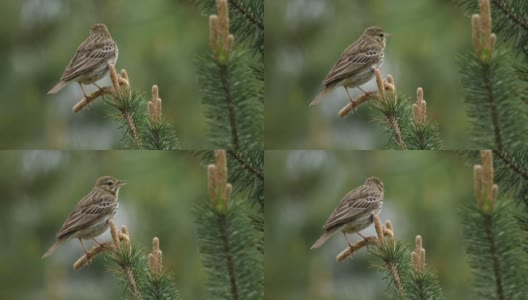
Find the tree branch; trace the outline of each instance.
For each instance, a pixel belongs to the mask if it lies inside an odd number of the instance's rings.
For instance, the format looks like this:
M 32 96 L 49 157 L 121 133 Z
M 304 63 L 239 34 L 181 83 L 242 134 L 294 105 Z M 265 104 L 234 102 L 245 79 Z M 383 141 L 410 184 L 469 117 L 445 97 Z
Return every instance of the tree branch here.
M 492 89 L 490 79 L 490 72 L 489 65 L 485 66 L 484 82 L 490 106 L 490 112 L 494 129 L 495 135 L 495 142 L 497 147 L 499 151 L 502 151 L 503 147 L 502 141 L 502 137 L 497 109 L 495 104 L 495 100 Z
M 528 181 L 528 172 L 527 170 L 523 170 L 520 166 L 517 165 L 508 157 L 507 153 L 503 151 L 493 150 L 493 153 L 499 158 L 512 170 L 523 177 L 525 179 L 524 180 Z
M 229 274 L 231 287 L 231 291 L 234 300 L 240 300 L 239 294 L 235 271 L 235 265 L 233 256 L 231 254 L 231 248 L 226 227 L 227 226 L 225 218 L 225 214 L 220 214 L 220 227 L 221 235 L 224 246 L 224 250 L 226 254 L 227 258 L 226 262 Z
M 492 258 L 493 270 L 495 279 L 497 295 L 499 299 L 504 300 L 506 299 L 503 288 L 503 283 L 502 274 L 500 268 L 500 263 L 498 258 L 498 254 L 496 252 L 496 243 L 493 235 L 492 228 L 492 224 L 493 220 L 491 215 L 486 215 L 484 221 L 484 225 L 488 241 L 490 246 L 490 250 Z
M 136 144 L 139 150 L 143 149 L 143 146 L 137 130 L 136 124 L 132 115 L 130 111 L 124 109 L 120 111 L 122 112 L 123 117 L 126 121 L 129 129 Z
M 252 174 L 257 177 L 262 181 L 264 181 L 264 177 L 261 171 L 255 168 L 249 162 L 245 161 L 243 157 L 242 157 L 236 152 L 232 150 L 228 150 L 227 153 L 233 158 L 240 163 L 241 166 L 246 170 Z
M 387 117 L 394 131 L 396 136 L 396 140 L 398 144 L 402 150 L 406 150 L 406 146 L 405 142 L 404 142 L 399 123 L 396 117 L 392 115 Z
M 522 27 L 526 31 L 528 31 L 528 20 L 524 20 L 515 14 L 514 14 L 513 10 L 509 7 L 507 5 L 504 1 L 498 0 L 492 0 L 492 3 L 498 7 L 507 17 L 515 23 Z
M 222 82 L 222 86 L 224 90 L 225 99 L 227 102 L 229 117 L 231 130 L 232 140 L 233 146 L 235 150 L 239 150 L 240 148 L 238 132 L 238 125 L 237 123 L 235 109 L 228 80 L 227 67 L 226 65 L 220 65 L 220 77 Z
M 229 3 L 232 4 L 235 9 L 248 20 L 255 25 L 260 29 L 264 31 L 264 25 L 263 21 L 256 16 L 247 8 L 243 6 L 243 4 L 236 0 L 229 0 Z

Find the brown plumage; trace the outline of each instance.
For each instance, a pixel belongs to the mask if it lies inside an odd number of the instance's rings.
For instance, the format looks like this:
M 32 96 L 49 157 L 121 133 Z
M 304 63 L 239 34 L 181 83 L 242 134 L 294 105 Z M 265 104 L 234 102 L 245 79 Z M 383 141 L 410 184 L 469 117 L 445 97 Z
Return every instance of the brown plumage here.
M 310 106 L 318 105 L 323 95 L 339 86 L 344 86 L 351 102 L 352 100 L 347 88 L 357 87 L 364 92 L 360 87 L 372 79 L 374 75 L 374 70 L 380 67 L 383 61 L 386 38 L 391 35 L 386 33 L 379 27 L 369 27 L 363 33 L 360 38 L 345 49 L 338 60 L 332 68 L 323 82 L 324 86 L 324 90 L 310 103 Z
M 359 232 L 369 226 L 373 223 L 373 216 L 379 214 L 382 207 L 384 194 L 382 181 L 378 178 L 374 177 L 368 177 L 364 184 L 346 194 L 337 207 L 331 214 L 323 227 L 325 233 L 313 244 L 312 249 L 318 248 L 323 244 L 332 236 L 339 231 L 342 231 L 350 246 L 346 233 L 357 233 L 363 237 Z
M 98 179 L 93 189 L 84 197 L 78 203 L 64 223 L 56 235 L 57 240 L 42 257 L 44 258 L 52 254 L 59 245 L 72 238 L 78 238 L 86 254 L 89 255 L 81 239 L 92 239 L 98 243 L 94 238 L 105 232 L 108 228 L 108 221 L 117 213 L 118 207 L 118 193 L 120 188 L 124 186 L 126 182 L 115 179 L 109 176 L 105 176 Z
M 70 62 L 66 68 L 60 80 L 47 94 L 54 94 L 61 90 L 68 82 L 73 81 L 78 82 L 85 97 L 87 97 L 82 84 L 93 84 L 97 86 L 96 82 L 105 76 L 109 70 L 108 65 L 116 63 L 118 56 L 118 49 L 117 45 L 113 40 L 107 28 L 104 24 L 95 24 L 92 28 L 89 36 L 78 48 Z

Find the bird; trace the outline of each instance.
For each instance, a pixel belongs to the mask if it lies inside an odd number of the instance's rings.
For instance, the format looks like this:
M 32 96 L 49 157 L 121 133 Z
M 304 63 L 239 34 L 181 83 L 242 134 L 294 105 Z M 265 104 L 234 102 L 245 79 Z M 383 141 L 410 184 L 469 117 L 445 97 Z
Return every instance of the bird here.
M 337 232 L 341 231 L 345 237 L 349 246 L 352 246 L 346 234 L 349 233 L 356 233 L 365 239 L 365 237 L 359 232 L 372 224 L 374 215 L 378 215 L 382 208 L 384 193 L 384 187 L 382 181 L 376 177 L 370 177 L 365 180 L 364 184 L 352 190 L 344 196 L 335 210 L 331 214 L 323 227 L 325 231 L 316 242 L 312 245 L 311 249 L 319 248 L 322 245 L 332 236 Z
M 364 93 L 368 95 L 360 86 L 371 80 L 374 76 L 374 71 L 382 65 L 384 56 L 384 52 L 387 38 L 391 36 L 389 33 L 384 32 L 382 28 L 374 26 L 366 28 L 360 38 L 345 49 L 338 60 L 331 69 L 323 82 L 324 88 L 322 92 L 311 102 L 309 106 L 317 105 L 321 100 L 322 96 L 340 86 L 344 87 L 351 102 L 353 101 L 348 89 L 356 87 Z
M 73 57 L 67 66 L 59 81 L 48 93 L 48 95 L 57 93 L 68 83 L 72 81 L 77 81 L 86 99 L 87 96 L 82 84 L 93 84 L 100 89 L 96 82 L 105 76 L 109 70 L 109 64 L 113 65 L 117 62 L 118 56 L 118 49 L 117 45 L 112 38 L 105 24 L 95 24 L 91 29 L 90 34 L 77 49 Z
M 109 176 L 103 176 L 97 180 L 95 185 L 91 191 L 79 201 L 56 235 L 56 241 L 42 257 L 43 258 L 50 256 L 56 249 L 60 245 L 66 241 L 73 238 L 78 238 L 88 258 L 89 255 L 86 249 L 82 240 L 93 239 L 97 244 L 102 245 L 95 238 L 106 231 L 109 227 L 108 222 L 117 213 L 118 207 L 118 197 L 119 189 L 127 183 Z

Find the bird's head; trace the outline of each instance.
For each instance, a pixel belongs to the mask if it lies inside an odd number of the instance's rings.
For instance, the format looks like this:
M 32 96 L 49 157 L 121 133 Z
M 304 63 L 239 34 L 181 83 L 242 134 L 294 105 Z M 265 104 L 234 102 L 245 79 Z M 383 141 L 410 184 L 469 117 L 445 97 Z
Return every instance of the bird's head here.
M 127 184 L 126 183 L 126 182 L 114 178 L 110 176 L 104 176 L 100 178 L 99 178 L 96 183 L 96 187 L 100 188 L 107 191 L 115 193 L 116 192 L 122 187 Z
M 365 184 L 368 185 L 369 185 L 380 190 L 381 191 L 383 191 L 384 186 L 382 181 L 379 178 L 375 177 L 370 177 L 366 179 Z
M 369 27 L 363 32 L 362 37 L 363 38 L 371 41 L 376 43 L 377 44 L 385 46 L 386 42 L 386 39 L 391 36 L 389 33 L 384 32 L 382 28 L 374 26 L 373 27 Z

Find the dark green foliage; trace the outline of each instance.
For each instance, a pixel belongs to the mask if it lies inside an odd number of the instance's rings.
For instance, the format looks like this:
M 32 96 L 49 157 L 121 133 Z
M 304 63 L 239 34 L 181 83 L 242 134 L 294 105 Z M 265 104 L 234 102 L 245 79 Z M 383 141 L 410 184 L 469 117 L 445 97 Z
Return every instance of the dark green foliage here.
M 217 211 L 211 204 L 210 199 L 198 203 L 195 207 L 194 211 L 197 227 L 197 234 L 200 240 L 200 249 L 202 260 L 208 276 L 208 283 L 207 287 L 211 299 L 238 299 L 250 300 L 263 298 L 263 282 L 264 278 L 263 265 L 263 255 L 257 251 L 256 246 L 258 240 L 243 208 L 243 202 L 232 201 L 225 211 Z
M 412 110 L 412 103 L 410 98 L 403 96 L 390 93 L 386 93 L 386 97 L 387 101 L 377 98 L 370 100 L 371 107 L 381 115 L 376 117 L 376 121 L 382 126 L 389 137 L 387 148 L 392 149 L 423 150 L 435 150 L 442 149 L 442 145 L 437 125 L 429 122 L 423 125 L 415 125 L 413 121 Z M 401 142 L 398 137 L 401 136 Z
M 408 149 L 425 150 L 438 150 L 442 149 L 442 142 L 439 134 L 439 130 L 437 124 L 428 122 L 423 125 L 417 125 L 412 123 L 410 128 L 404 127 L 404 138 L 408 146 Z
M 411 254 L 410 250 L 404 245 L 400 241 L 396 241 L 394 246 L 390 246 L 388 242 L 387 247 L 373 246 L 369 247 L 369 252 L 383 261 L 375 266 L 384 274 L 384 279 L 387 283 L 387 290 L 389 294 L 394 295 L 401 299 L 431 300 L 432 299 L 444 299 L 438 280 L 435 274 L 427 270 L 422 274 L 416 274 L 412 271 Z
M 516 53 L 521 53 L 524 55 L 525 59 L 528 58 L 528 1 L 510 0 L 490 0 L 491 7 L 492 25 L 492 31 L 497 34 L 498 42 L 512 42 L 512 46 Z M 457 0 L 458 4 L 463 7 L 468 15 L 474 14 L 479 12 L 479 1 L 475 0 Z
M 433 273 L 427 271 L 424 273 L 412 273 L 412 280 L 408 284 L 407 288 L 408 294 L 407 292 L 408 299 L 419 300 L 423 300 L 444 299 L 441 287 L 440 287 L 437 276 Z
M 473 54 L 463 56 L 460 60 L 460 64 L 463 84 L 465 88 L 465 101 L 467 114 L 472 124 L 472 147 L 479 149 L 502 149 L 506 146 L 513 147 L 526 141 L 528 130 L 528 107 L 521 100 L 519 96 L 520 92 L 519 88 L 520 84 L 513 73 L 511 63 L 503 54 L 495 53 L 493 58 L 489 64 L 482 61 Z
M 376 266 L 378 270 L 384 274 L 383 277 L 387 284 L 387 292 L 390 294 L 395 295 L 401 298 L 407 294 L 404 287 L 406 286 L 411 278 L 411 268 L 412 270 L 410 252 L 401 242 L 397 241 L 393 247 L 390 246 L 386 247 L 375 246 L 369 247 L 369 252 L 380 259 L 382 263 L 377 263 Z
M 249 64 L 247 54 L 234 51 L 230 60 L 227 65 L 219 63 L 211 56 L 197 58 L 197 64 L 200 84 L 203 88 L 203 104 L 209 127 L 209 136 L 211 147 L 217 149 L 232 149 L 236 150 L 247 149 L 263 149 L 263 118 L 264 106 L 260 95 L 263 90 Z
M 476 296 L 480 299 L 524 299 L 528 293 L 528 287 L 525 283 L 528 273 L 528 262 L 526 254 L 522 247 L 521 239 L 523 234 L 514 216 L 515 212 L 509 200 L 499 199 L 494 210 L 491 214 L 486 214 L 479 208 L 474 200 L 462 207 L 460 214 L 463 226 L 466 246 L 471 268 L 475 277 L 474 282 Z
M 254 53 L 259 53 L 261 62 L 264 56 L 264 0 L 228 0 L 230 23 L 230 30 L 235 37 L 235 40 L 240 43 L 247 43 L 252 48 Z M 195 2 L 200 6 L 206 15 L 216 14 L 216 0 L 196 0 Z
M 247 151 L 241 151 L 227 150 L 226 152 L 228 173 L 228 182 L 233 185 L 233 195 L 236 197 L 247 198 L 254 204 L 258 203 L 262 212 L 264 209 L 264 151 L 255 150 Z M 207 165 L 214 162 L 214 151 L 199 151 L 197 152 L 203 161 L 204 165 Z
M 141 288 L 143 299 L 147 299 L 158 300 L 172 299 L 176 300 L 180 298 L 178 291 L 174 282 L 174 278 L 169 274 L 165 273 L 161 274 L 159 277 L 153 276 L 149 273 L 147 279 L 142 284 Z
M 122 143 L 127 147 L 133 149 L 158 150 L 168 150 L 179 149 L 178 139 L 176 137 L 172 125 L 168 122 L 162 119 L 161 124 L 151 124 L 148 119 L 148 101 L 143 94 L 133 90 L 129 96 L 123 88 L 120 95 L 105 96 L 104 101 L 115 108 L 118 112 L 112 114 L 113 118 L 119 123 L 119 126 L 123 133 Z M 139 142 L 135 139 L 134 134 L 131 129 L 134 125 L 138 134 Z M 133 120 L 133 125 L 130 121 Z
M 162 273 L 159 278 L 153 278 L 148 269 L 147 254 L 132 245 L 130 253 L 124 246 L 115 251 L 107 251 L 105 257 L 109 262 L 108 267 L 111 272 L 123 282 L 124 286 L 124 293 L 133 299 L 134 297 L 128 273 L 129 269 L 134 278 L 142 299 L 150 299 L 154 300 L 171 299 L 177 300 L 180 299 L 178 291 L 171 275 L 166 273 Z
M 140 133 L 142 140 L 145 149 L 158 150 L 171 150 L 180 149 L 180 147 L 174 131 L 173 127 L 170 123 L 163 119 L 162 119 L 161 123 L 157 124 L 148 123 L 148 126 L 140 127 Z

